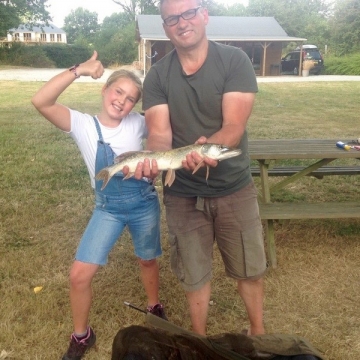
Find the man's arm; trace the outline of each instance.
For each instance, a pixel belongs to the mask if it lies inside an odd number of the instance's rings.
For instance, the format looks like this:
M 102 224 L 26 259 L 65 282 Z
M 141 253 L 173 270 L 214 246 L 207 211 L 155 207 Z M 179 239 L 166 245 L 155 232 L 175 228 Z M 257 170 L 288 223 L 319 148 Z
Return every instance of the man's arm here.
M 146 149 L 153 151 L 166 151 L 172 149 L 172 131 L 170 121 L 169 110 L 167 104 L 160 104 L 152 107 L 145 111 L 145 119 L 148 130 L 148 137 L 146 143 Z M 135 171 L 134 176 L 137 180 L 143 177 L 154 178 L 158 176 L 160 172 L 157 166 L 157 162 L 153 159 L 150 165 L 149 159 L 145 158 L 143 162 L 139 162 Z M 124 174 L 127 174 L 126 166 L 123 170 Z
M 252 111 L 255 98 L 255 94 L 253 93 L 230 92 L 223 95 L 222 106 L 223 120 L 221 129 L 208 138 L 208 142 L 212 142 L 226 145 L 231 147 L 235 147 L 239 144 L 247 126 L 247 123 Z
M 246 128 L 247 122 L 251 114 L 255 98 L 255 93 L 228 92 L 223 95 L 222 106 L 223 120 L 221 129 L 208 138 L 202 137 L 198 139 L 197 143 L 215 143 L 229 146 L 230 147 L 236 147 L 240 142 Z M 186 161 L 183 161 L 184 169 L 193 170 L 202 159 L 197 153 L 193 152 L 187 156 Z M 216 166 L 218 162 L 211 159 L 205 158 L 203 165 Z
M 163 104 L 154 106 L 145 111 L 145 119 L 148 130 L 148 137 L 146 145 L 147 150 L 158 151 L 164 151 L 172 149 L 172 131 L 170 121 L 169 109 L 167 104 Z

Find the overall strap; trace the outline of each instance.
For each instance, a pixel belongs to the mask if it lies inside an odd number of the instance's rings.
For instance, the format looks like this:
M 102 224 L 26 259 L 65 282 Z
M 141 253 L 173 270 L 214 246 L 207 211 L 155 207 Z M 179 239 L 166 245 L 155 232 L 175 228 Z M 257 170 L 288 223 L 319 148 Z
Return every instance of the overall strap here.
M 98 120 L 94 117 L 93 117 L 98 135 L 99 139 L 98 142 L 96 158 L 95 167 L 97 172 L 103 168 L 114 164 L 114 159 L 116 155 L 115 154 L 109 144 L 104 141 L 100 126 Z
M 96 128 L 99 138 L 100 141 L 103 142 L 104 142 L 100 126 L 98 121 L 95 116 L 93 117 L 95 124 Z

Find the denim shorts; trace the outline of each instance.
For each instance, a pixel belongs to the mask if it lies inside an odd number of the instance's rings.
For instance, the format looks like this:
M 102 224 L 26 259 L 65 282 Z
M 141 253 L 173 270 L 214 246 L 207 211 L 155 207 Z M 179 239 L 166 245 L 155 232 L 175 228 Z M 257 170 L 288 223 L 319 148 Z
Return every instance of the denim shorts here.
M 221 254 L 227 276 L 237 279 L 256 279 L 262 277 L 266 271 L 266 260 L 262 227 L 257 200 L 257 191 L 252 181 L 251 183 L 242 189 L 230 195 L 216 198 L 183 198 L 165 194 L 164 201 L 169 231 L 169 238 L 171 262 L 172 269 L 186 291 L 194 291 L 199 289 L 211 279 L 212 269 L 213 247 L 215 240 Z
M 98 192 L 95 197 L 95 209 L 79 244 L 75 258 L 80 261 L 93 264 L 104 265 L 107 263 L 108 255 L 125 228 L 127 226 L 131 235 L 135 254 L 139 258 L 145 260 L 151 260 L 161 255 L 160 232 L 160 206 L 157 192 L 153 185 L 142 182 L 141 186 L 137 188 L 129 188 L 117 195 L 105 195 Z

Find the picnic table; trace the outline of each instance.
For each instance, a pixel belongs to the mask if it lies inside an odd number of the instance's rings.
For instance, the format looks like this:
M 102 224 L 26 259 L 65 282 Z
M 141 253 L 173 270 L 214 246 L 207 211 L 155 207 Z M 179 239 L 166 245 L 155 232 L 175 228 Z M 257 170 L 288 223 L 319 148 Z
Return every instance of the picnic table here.
M 337 159 L 360 159 L 360 152 L 354 149 L 346 150 L 336 147 L 336 142 L 342 139 L 274 139 L 269 140 L 249 140 L 249 154 L 251 160 L 256 160 L 258 166 L 251 168 L 253 176 L 261 176 L 261 188 L 259 198 L 260 217 L 265 221 L 265 238 L 267 242 L 268 258 L 271 267 L 277 266 L 274 232 L 274 220 L 287 219 L 346 218 L 360 218 L 360 198 L 358 202 L 298 203 L 272 203 L 271 194 L 276 190 L 281 189 L 299 179 L 309 175 L 319 177 L 331 175 L 360 175 L 360 164 L 355 166 L 325 166 Z M 309 165 L 303 166 L 282 166 L 274 167 L 275 161 L 292 159 L 308 160 Z M 274 184 L 270 185 L 269 176 L 275 176 L 282 177 Z M 351 140 L 341 140 L 346 143 Z

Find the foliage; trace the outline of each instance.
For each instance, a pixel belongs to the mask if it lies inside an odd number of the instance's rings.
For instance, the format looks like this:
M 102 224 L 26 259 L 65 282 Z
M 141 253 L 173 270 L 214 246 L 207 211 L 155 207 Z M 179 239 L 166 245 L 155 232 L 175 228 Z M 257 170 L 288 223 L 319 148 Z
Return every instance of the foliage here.
M 10 64 L 16 66 L 24 66 L 38 68 L 52 68 L 56 67 L 54 62 L 48 58 L 46 53 L 42 47 L 38 46 L 32 46 L 30 47 L 19 43 L 15 43 L 11 48 L 1 48 L 0 53 L 0 62 L 6 64 Z
M 325 74 L 338 75 L 360 75 L 360 53 L 353 54 L 340 57 L 334 56 L 327 56 L 325 64 Z
M 227 7 L 227 16 L 246 16 L 246 9 L 244 5 L 235 3 Z
M 68 43 L 73 44 L 78 38 L 87 39 L 88 44 L 92 44 L 100 27 L 98 23 L 98 14 L 95 12 L 91 12 L 87 10 L 80 7 L 78 9 L 72 10 L 70 14 L 65 17 L 63 30 L 67 33 L 67 37 Z
M 306 37 L 306 35 L 312 34 L 311 28 L 315 26 L 316 27 L 319 21 L 323 21 L 330 12 L 330 6 L 326 1 L 322 0 L 249 0 L 249 4 L 247 8 L 247 16 L 269 16 L 274 17 L 287 33 L 289 36 L 302 37 Z M 309 26 L 308 33 L 305 29 Z
M 90 58 L 92 52 L 90 48 L 79 45 L 52 44 L 47 45 L 42 46 L 48 57 L 50 59 L 55 63 L 58 68 L 66 68 L 71 66 L 71 65 L 83 62 Z
M 133 20 L 135 20 L 136 13 L 137 14 L 150 15 L 154 15 L 159 14 L 158 1 L 159 0 L 122 0 L 116 1 L 118 0 L 113 0 L 114 3 L 119 5 L 122 11 Z
M 100 54 L 102 49 L 111 41 L 110 39 L 118 32 L 123 30 L 129 23 L 133 23 L 133 19 L 127 15 L 129 14 L 123 13 L 117 13 L 105 18 L 101 26 L 100 31 L 96 35 L 94 42 L 94 48 L 96 48 Z
M 0 48 L 0 63 L 21 66 L 28 66 L 36 68 L 67 68 L 74 64 L 83 62 L 90 58 L 92 52 L 88 47 L 62 44 L 51 44 L 45 45 L 27 46 L 20 43 L 16 43 L 10 48 Z
M 332 44 L 333 49 L 332 53 L 335 55 L 339 55 L 348 54 L 356 51 L 360 51 L 360 0 L 345 0 L 343 1 L 337 1 L 334 12 L 334 16 L 330 22 L 332 30 Z
M 30 25 L 35 25 L 39 23 L 46 23 L 50 18 L 49 12 L 46 9 L 46 0 L 14 0 L 10 1 L 6 0 L 0 0 L 0 37 L 6 36 L 8 30 L 13 28 L 17 28 L 21 23 L 27 23 Z
M 102 62 L 105 67 L 107 67 L 112 64 L 129 64 L 133 62 L 136 58 L 137 52 L 137 44 L 135 41 L 134 32 L 135 34 L 135 24 L 136 23 L 132 22 L 112 35 L 108 42 L 97 48 L 99 54 L 99 58 Z

